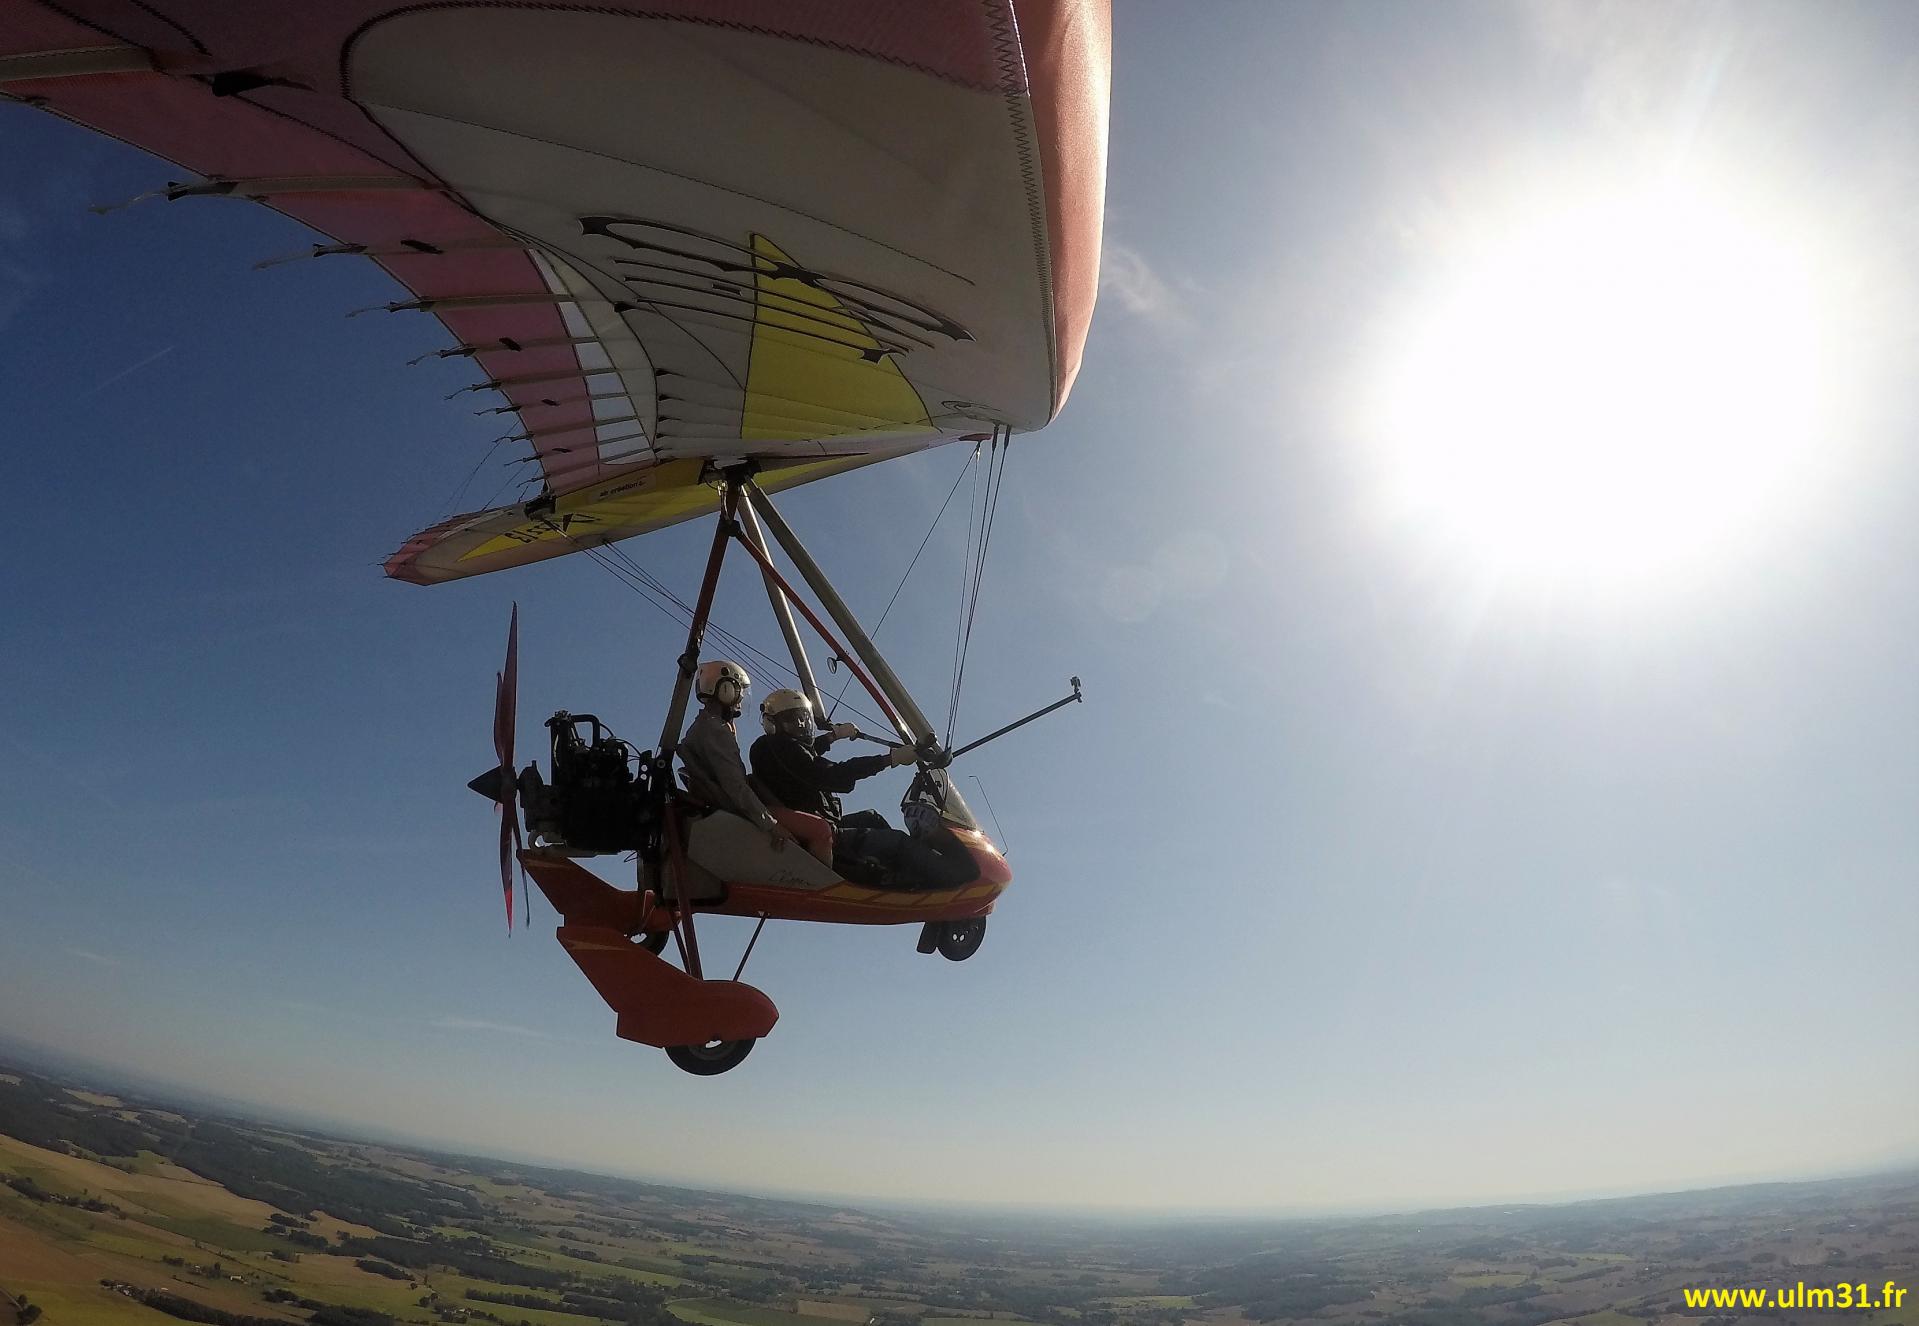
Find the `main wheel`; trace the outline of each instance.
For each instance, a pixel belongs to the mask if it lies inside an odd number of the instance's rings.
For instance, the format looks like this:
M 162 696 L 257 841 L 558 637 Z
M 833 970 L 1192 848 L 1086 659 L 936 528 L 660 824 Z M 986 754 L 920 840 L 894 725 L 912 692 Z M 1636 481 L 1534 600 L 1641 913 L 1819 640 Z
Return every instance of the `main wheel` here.
M 665 1046 L 667 1055 L 678 1068 L 695 1075 L 710 1076 L 726 1072 L 740 1064 L 748 1055 L 756 1042 L 751 1038 L 736 1040 L 721 1040 L 698 1045 Z
M 649 952 L 656 955 L 662 953 L 671 936 L 671 931 L 656 931 L 654 932 L 643 932 L 637 936 L 640 945 Z
M 978 917 L 938 924 L 937 943 L 938 952 L 947 959 L 956 962 L 964 961 L 974 955 L 982 944 L 986 928 L 986 918 Z

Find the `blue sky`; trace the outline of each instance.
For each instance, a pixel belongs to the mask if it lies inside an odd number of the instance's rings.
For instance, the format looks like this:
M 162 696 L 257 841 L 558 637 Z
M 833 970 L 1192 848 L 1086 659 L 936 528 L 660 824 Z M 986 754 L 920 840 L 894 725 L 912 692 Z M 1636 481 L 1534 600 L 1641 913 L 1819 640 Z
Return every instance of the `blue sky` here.
M 669 621 L 582 558 L 425 591 L 381 579 L 378 560 L 443 509 L 498 427 L 472 417 L 462 362 L 405 363 L 447 340 L 424 315 L 339 316 L 395 296 L 375 269 L 343 259 L 251 271 L 309 238 L 265 209 L 209 199 L 88 214 L 175 176 L 168 166 L 18 106 L 0 106 L 0 390 L 14 459 L 0 638 L 0 1032 L 250 1101 L 472 1149 L 745 1189 L 1098 1207 L 1320 1209 L 1638 1190 L 1864 1167 L 1918 1157 L 1919 697 L 1919 465 L 1912 450 L 1918 22 L 1908 5 L 1214 5 L 1188 12 L 1118 4 L 1105 288 L 1075 395 L 1057 425 L 1015 443 L 958 725 L 964 736 L 1028 711 L 1083 676 L 1087 700 L 975 758 L 1018 875 L 976 959 L 959 966 L 915 955 L 911 930 L 786 926 L 764 936 L 748 973 L 783 1009 L 778 1030 L 731 1076 L 698 1081 L 611 1035 L 611 1018 L 547 933 L 502 934 L 490 810 L 461 785 L 488 761 L 490 698 L 510 601 L 522 605 L 522 748 L 552 708 L 591 709 L 642 741 L 656 732 L 680 639 Z M 1634 561 L 1652 525 L 1573 553 L 1554 537 L 1593 515 L 1566 494 L 1609 481 L 1604 450 L 1552 491 L 1459 501 L 1407 489 L 1375 419 L 1445 291 L 1486 289 L 1485 261 L 1650 161 L 1713 195 L 1804 263 L 1818 317 L 1748 316 L 1806 336 L 1823 375 L 1787 477 L 1721 523 L 1753 422 L 1787 410 L 1760 339 L 1690 432 L 1731 438 L 1683 525 L 1708 543 Z M 781 504 L 859 612 L 876 614 L 964 459 L 952 448 L 791 494 Z M 933 710 L 947 678 L 965 524 L 949 517 L 880 639 Z M 1653 288 L 1639 329 L 1559 358 L 1565 416 L 1529 420 L 1537 436 L 1572 435 L 1602 407 L 1654 425 L 1666 410 L 1617 355 L 1675 320 Z M 709 532 L 689 526 L 625 545 L 655 575 L 691 587 Z M 718 620 L 777 653 L 757 579 L 734 570 Z M 1545 371 L 1512 356 L 1574 335 L 1548 317 L 1498 329 L 1506 383 Z M 1659 452 L 1620 491 L 1660 489 L 1680 462 Z M 1417 437 L 1426 448 L 1478 445 L 1473 429 Z M 869 802 L 893 812 L 904 775 L 888 775 Z M 507 474 L 490 463 L 468 497 L 486 499 Z M 703 1121 L 664 1147 L 659 1119 Z

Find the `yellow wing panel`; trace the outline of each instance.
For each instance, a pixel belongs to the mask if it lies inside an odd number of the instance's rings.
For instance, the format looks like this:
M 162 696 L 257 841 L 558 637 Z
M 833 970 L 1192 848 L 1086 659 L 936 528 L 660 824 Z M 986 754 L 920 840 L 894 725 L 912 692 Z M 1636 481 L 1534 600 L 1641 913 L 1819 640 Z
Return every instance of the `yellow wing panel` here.
M 805 423 L 807 436 L 826 438 L 883 430 L 891 434 L 936 431 L 919 394 L 861 321 L 821 285 L 777 273 L 795 268 L 792 260 L 763 235 L 753 236 L 757 297 L 741 436 L 748 441 L 777 441 L 794 437 L 796 421 Z M 831 408 L 806 405 L 808 400 L 829 403 Z
M 527 564 L 631 537 L 718 511 L 718 489 L 703 480 L 707 462 L 682 459 L 643 469 L 559 497 L 549 505 L 536 502 L 456 517 L 414 537 L 386 561 L 388 575 L 415 583 L 432 584 Z M 762 487 L 772 492 L 866 465 L 901 453 L 896 449 L 875 454 L 827 458 L 766 468 L 757 478 Z

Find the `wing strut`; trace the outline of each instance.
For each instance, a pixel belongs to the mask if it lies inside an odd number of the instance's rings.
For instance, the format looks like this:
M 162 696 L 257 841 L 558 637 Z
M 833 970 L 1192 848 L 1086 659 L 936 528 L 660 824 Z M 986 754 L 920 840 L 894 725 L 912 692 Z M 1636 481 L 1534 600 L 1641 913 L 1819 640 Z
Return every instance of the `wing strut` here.
M 749 479 L 743 483 L 744 496 L 843 633 L 847 641 L 902 719 L 913 744 L 923 750 L 937 749 L 937 737 L 926 717 L 816 563 L 761 489 Z
M 797 631 L 790 606 L 773 572 L 763 565 L 762 578 L 775 616 L 790 653 L 802 690 L 811 704 L 816 724 L 823 728 L 830 726 L 803 642 Z M 738 505 L 743 537 L 760 562 L 767 562 L 766 543 L 751 501 Z
M 721 507 L 708 560 L 689 626 L 686 647 L 678 661 L 678 675 L 654 760 L 652 785 L 671 808 L 672 759 L 678 743 L 699 660 L 699 652 L 708 621 L 730 532 L 734 526 L 739 491 L 731 481 L 721 482 Z M 690 897 L 684 895 L 687 874 L 682 856 L 677 815 L 668 814 L 663 820 L 667 851 L 644 863 L 643 881 L 656 899 L 667 896 L 661 886 L 661 855 L 672 861 L 680 936 L 689 976 L 702 977 L 693 920 L 694 907 Z

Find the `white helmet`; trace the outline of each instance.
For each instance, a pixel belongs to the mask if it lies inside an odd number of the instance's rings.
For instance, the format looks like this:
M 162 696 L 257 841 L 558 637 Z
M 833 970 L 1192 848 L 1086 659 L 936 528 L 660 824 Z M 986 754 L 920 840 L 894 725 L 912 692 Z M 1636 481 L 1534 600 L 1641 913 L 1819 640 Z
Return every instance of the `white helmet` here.
M 695 695 L 700 701 L 714 700 L 729 709 L 736 710 L 743 705 L 751 684 L 749 676 L 741 666 L 729 660 L 717 659 L 702 663 L 695 674 Z
M 771 736 L 779 731 L 778 720 L 797 711 L 805 714 L 810 729 L 812 725 L 812 706 L 810 700 L 800 691 L 788 688 L 772 691 L 760 705 L 764 730 Z

